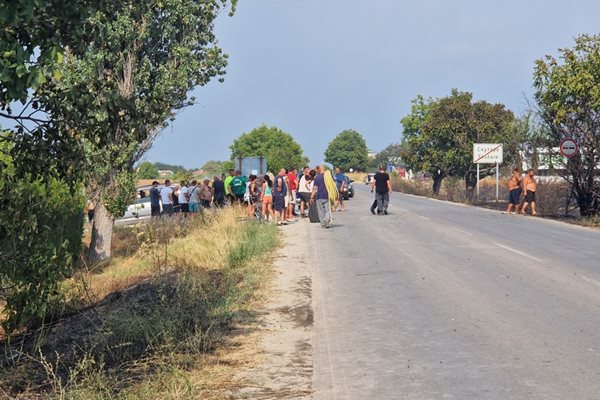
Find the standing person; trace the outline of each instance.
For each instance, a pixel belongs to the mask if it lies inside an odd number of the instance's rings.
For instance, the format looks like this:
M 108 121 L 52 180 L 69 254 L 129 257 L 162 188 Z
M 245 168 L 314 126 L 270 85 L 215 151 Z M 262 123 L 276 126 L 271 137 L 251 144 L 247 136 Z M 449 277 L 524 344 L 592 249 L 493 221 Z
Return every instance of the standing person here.
M 520 199 L 522 191 L 521 186 L 521 182 L 522 178 L 518 167 L 515 167 L 512 172 L 512 175 L 508 182 L 509 200 L 507 208 L 506 213 L 510 213 L 514 205 L 515 211 L 511 214 L 519 214 Z
M 201 207 L 206 208 L 210 208 L 213 196 L 213 189 L 210 185 L 210 183 L 209 179 L 204 179 L 203 183 L 200 188 L 200 199 Z
M 241 204 L 244 200 L 244 196 L 246 192 L 246 177 L 241 175 L 241 171 L 237 170 L 234 178 L 230 180 L 229 188 L 229 192 L 233 195 L 232 198 L 235 203 Z
M 331 225 L 331 205 L 329 191 L 326 183 L 325 170 L 324 165 L 319 165 L 317 168 L 317 174 L 314 180 L 311 198 L 316 204 L 320 222 L 322 228 L 329 228 Z
M 244 202 L 247 207 L 247 213 L 250 218 L 254 213 L 254 209 L 258 200 L 258 196 L 259 190 L 258 192 L 257 176 L 253 175 L 250 175 L 249 180 L 246 185 L 246 191 L 244 197 Z
M 262 189 L 260 197 L 261 201 L 261 210 L 264 220 L 268 221 L 272 220 L 273 215 L 273 211 L 272 207 L 273 203 L 273 197 L 272 193 L 273 189 L 273 183 L 269 174 L 266 174 L 263 179 Z
M 170 179 L 166 179 L 163 187 L 160 192 L 161 199 L 163 211 L 162 210 L 163 215 L 165 214 L 170 217 L 174 214 L 173 197 L 173 188 L 170 187 L 171 183 Z
M 296 167 L 292 166 L 287 173 L 288 193 L 289 202 L 287 206 L 287 219 L 290 220 L 294 218 L 297 215 L 295 211 L 298 183 L 296 172 Z
M 377 214 L 381 214 L 388 215 L 387 209 L 389 204 L 389 194 L 391 191 L 391 182 L 389 174 L 385 172 L 385 167 L 380 166 L 371 183 L 371 191 L 375 190 L 376 195 L 377 209 Z M 375 214 L 375 210 L 372 205 L 370 210 L 372 214 Z
M 191 185 L 188 189 L 188 193 L 189 213 L 197 213 L 200 209 L 200 189 L 197 185 L 197 181 L 198 180 L 194 179 L 191 181 Z
M 226 177 L 224 181 L 225 191 L 225 196 L 226 198 L 229 202 L 229 204 L 233 204 L 235 197 L 233 193 L 230 189 L 231 182 L 234 178 L 235 172 L 232 168 L 228 172 L 228 176 Z
M 346 177 L 339 167 L 336 167 L 335 170 L 334 180 L 336 184 L 337 189 L 339 193 L 338 200 L 334 206 L 332 211 L 336 211 L 337 207 L 340 206 L 340 211 L 344 210 L 343 198 L 343 194 L 345 190 L 346 186 Z
M 536 199 L 537 183 L 534 177 L 534 173 L 532 169 L 529 169 L 527 174 L 523 180 L 523 189 L 525 192 L 525 201 L 522 207 L 522 215 L 526 215 L 526 210 L 529 204 L 531 205 L 531 215 L 535 216 L 537 215 L 536 208 Z
M 180 206 L 180 211 L 186 215 L 189 211 L 189 207 L 188 200 L 189 202 L 188 191 L 188 186 L 186 182 L 184 181 L 180 181 L 180 185 L 178 195 L 178 202 Z
M 281 168 L 273 183 L 273 204 L 274 214 L 277 225 L 287 225 L 286 214 L 286 199 L 287 193 L 286 174 L 286 170 Z
M 316 174 L 314 170 L 309 170 L 307 166 L 304 170 L 305 171 L 299 181 L 298 187 L 298 191 L 300 198 L 300 213 L 302 218 L 306 218 L 305 209 L 307 210 L 306 213 L 308 213 L 310 198 L 312 191 L 313 183 L 313 179 Z
M 152 182 L 152 187 L 150 191 L 151 215 L 153 219 L 160 216 L 160 191 L 158 188 L 159 182 L 155 180 L 155 181 Z
M 213 202 L 216 207 L 222 208 L 225 202 L 226 190 L 224 182 L 217 177 L 219 176 L 215 176 L 213 182 Z

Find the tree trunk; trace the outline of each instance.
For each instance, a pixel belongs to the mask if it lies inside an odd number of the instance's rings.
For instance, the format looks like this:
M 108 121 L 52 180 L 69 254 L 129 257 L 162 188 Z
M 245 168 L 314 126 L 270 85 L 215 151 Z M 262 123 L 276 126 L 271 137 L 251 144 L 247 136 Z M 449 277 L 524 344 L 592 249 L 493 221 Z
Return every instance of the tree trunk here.
M 96 207 L 93 221 L 92 234 L 89 252 L 89 259 L 93 262 L 100 262 L 110 259 L 111 255 L 112 236 L 113 232 L 114 218 L 108 211 L 100 201 Z
M 477 184 L 479 178 L 477 175 L 477 171 L 469 169 L 465 175 L 465 194 L 466 198 L 469 202 L 473 202 L 474 195 Z
M 435 196 L 439 196 L 439 192 L 441 188 L 442 181 L 445 176 L 445 174 L 438 170 L 438 171 L 434 172 L 433 175 L 433 186 L 432 188 L 434 197 Z

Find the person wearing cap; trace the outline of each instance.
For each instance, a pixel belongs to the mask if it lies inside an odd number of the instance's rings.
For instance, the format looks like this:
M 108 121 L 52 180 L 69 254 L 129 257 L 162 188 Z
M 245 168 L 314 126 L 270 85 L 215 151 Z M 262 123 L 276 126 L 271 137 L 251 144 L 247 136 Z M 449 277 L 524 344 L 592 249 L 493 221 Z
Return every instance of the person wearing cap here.
M 152 182 L 152 187 L 150 190 L 151 216 L 154 218 L 155 217 L 159 217 L 160 215 L 160 192 L 158 188 L 159 182 L 155 180 L 155 181 Z

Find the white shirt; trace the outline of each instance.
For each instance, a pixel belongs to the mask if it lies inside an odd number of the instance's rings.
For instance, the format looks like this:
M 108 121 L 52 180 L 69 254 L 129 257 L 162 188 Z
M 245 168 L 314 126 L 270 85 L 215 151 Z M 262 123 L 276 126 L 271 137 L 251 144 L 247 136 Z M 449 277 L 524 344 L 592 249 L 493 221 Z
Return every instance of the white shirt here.
M 180 204 L 184 204 L 188 203 L 187 195 L 188 191 L 188 188 L 184 186 L 181 186 L 179 190 L 178 200 Z
M 161 189 L 160 193 L 161 201 L 163 205 L 168 205 L 172 204 L 172 202 L 169 196 L 169 195 L 173 193 L 173 189 L 170 187 L 165 187 Z
M 307 183 L 306 180 L 305 175 L 302 175 L 299 182 L 298 188 L 298 192 L 301 193 L 310 193 L 312 192 L 313 184 L 314 183 L 311 179 L 311 181 Z

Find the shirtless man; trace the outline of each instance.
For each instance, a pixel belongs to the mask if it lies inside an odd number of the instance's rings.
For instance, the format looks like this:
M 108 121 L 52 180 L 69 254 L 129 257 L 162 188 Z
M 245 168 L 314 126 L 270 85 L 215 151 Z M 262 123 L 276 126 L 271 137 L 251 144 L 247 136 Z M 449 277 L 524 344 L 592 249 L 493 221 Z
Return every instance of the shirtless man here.
M 520 172 L 518 168 L 514 168 L 511 177 L 508 182 L 509 197 L 509 201 L 506 214 L 510 214 L 513 207 L 514 206 L 515 211 L 511 214 L 519 213 L 520 200 L 522 191 L 521 186 L 521 180 L 522 180 Z
M 527 174 L 523 181 L 523 189 L 525 193 L 525 201 L 523 204 L 521 214 L 526 216 L 526 210 L 529 204 L 531 205 L 531 215 L 537 215 L 536 208 L 536 198 L 537 184 L 534 177 L 534 173 L 532 169 L 529 169 Z

